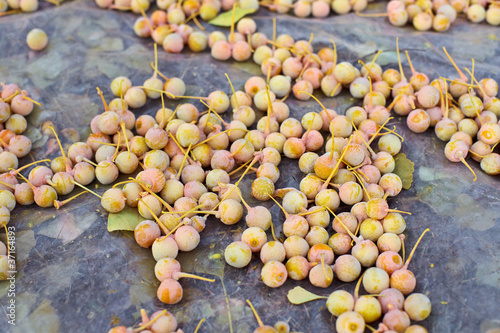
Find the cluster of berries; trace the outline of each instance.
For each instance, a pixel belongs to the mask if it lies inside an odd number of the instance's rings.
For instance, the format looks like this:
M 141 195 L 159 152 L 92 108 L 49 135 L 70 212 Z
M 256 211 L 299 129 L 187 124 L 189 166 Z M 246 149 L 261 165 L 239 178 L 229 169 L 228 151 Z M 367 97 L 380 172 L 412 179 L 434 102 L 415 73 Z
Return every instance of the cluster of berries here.
M 28 13 L 37 11 L 39 8 L 39 0 L 0 0 L 0 17 L 2 16 L 19 13 Z M 62 1 L 54 0 L 44 0 L 51 3 L 57 6 L 59 6 Z
M 443 32 L 448 30 L 460 14 L 464 14 L 467 19 L 473 23 L 480 23 L 484 21 L 493 26 L 500 26 L 500 5 L 496 1 L 479 0 L 475 1 L 461 0 L 406 0 L 402 1 L 398 0 L 390 0 L 387 5 L 387 13 L 379 14 L 358 14 L 361 16 L 373 17 L 380 16 L 387 16 L 390 23 L 395 26 L 404 26 L 411 23 L 415 29 L 419 31 L 427 31 L 431 29 L 438 32 Z

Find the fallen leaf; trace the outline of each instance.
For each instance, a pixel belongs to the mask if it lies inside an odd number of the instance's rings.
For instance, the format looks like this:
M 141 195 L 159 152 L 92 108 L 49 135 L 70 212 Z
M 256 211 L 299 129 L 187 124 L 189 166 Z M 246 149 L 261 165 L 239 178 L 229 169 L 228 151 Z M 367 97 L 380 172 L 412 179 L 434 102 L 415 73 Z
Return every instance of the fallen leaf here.
M 405 153 L 399 153 L 394 157 L 395 163 L 395 168 L 393 172 L 400 177 L 402 182 L 403 188 L 407 190 L 411 187 L 413 180 L 414 167 L 414 163 L 406 157 Z
M 109 213 L 108 220 L 108 232 L 116 231 L 119 230 L 134 231 L 136 227 L 140 222 L 145 219 L 139 214 L 137 209 L 127 206 L 119 213 Z
M 293 304 L 297 305 L 316 300 L 321 299 L 327 297 L 317 295 L 310 292 L 301 287 L 298 286 L 290 290 L 287 295 L 288 300 Z
M 233 16 L 232 10 L 220 14 L 208 22 L 210 24 L 217 26 L 226 27 L 230 27 L 232 23 L 232 14 Z M 239 20 L 247 15 L 254 13 L 257 10 L 253 9 L 246 9 L 238 8 L 239 7 L 235 8 L 234 19 L 234 23 L 238 22 Z
M 68 209 L 63 209 L 57 216 L 56 218 L 42 225 L 37 234 L 57 239 L 61 239 L 64 245 L 76 239 L 97 220 L 97 214 L 91 213 L 85 215 L 79 218 L 75 217 Z

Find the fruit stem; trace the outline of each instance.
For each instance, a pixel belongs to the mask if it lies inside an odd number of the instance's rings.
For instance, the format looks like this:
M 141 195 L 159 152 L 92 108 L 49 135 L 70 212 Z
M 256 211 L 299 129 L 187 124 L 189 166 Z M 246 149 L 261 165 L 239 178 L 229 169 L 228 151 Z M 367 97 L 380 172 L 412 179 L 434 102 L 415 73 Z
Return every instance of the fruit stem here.
M 206 30 L 200 23 L 197 18 L 197 17 L 199 14 L 199 12 L 197 12 L 192 14 L 192 19 L 197 26 L 200 30 L 204 31 Z
M 155 78 L 157 77 L 158 69 L 158 64 L 157 49 L 157 45 L 158 44 L 154 43 L 154 50 L 155 64 L 154 73 L 153 77 Z
M 271 218 L 271 226 L 270 224 L 272 236 L 274 241 L 278 242 L 278 240 L 275 234 L 274 228 L 274 224 L 272 220 Z
M 205 281 L 210 282 L 215 282 L 215 279 L 211 279 L 203 277 L 188 273 L 181 272 L 177 272 L 179 273 L 176 273 L 174 278 L 177 280 L 180 278 L 191 278 Z
M 96 167 L 99 165 L 90 160 L 82 156 L 79 156 L 79 159 L 82 159 L 80 160 L 88 163 L 94 166 L 95 167 Z
M 198 324 L 194 332 L 195 333 L 197 333 L 202 324 L 205 320 L 205 318 L 202 318 Z
M 264 325 L 262 321 L 259 316 L 254 307 L 250 301 L 250 300 L 247 299 L 246 301 L 249 305 L 250 306 L 253 313 L 254 314 L 259 325 L 259 327 L 265 326 Z
M 243 145 L 240 145 L 242 146 L 238 148 L 235 152 L 230 154 L 231 158 L 232 157 L 241 151 L 246 145 L 249 141 L 250 137 L 248 137 Z M 253 163 L 252 164 L 253 166 Z
M 182 153 L 184 155 L 186 155 L 187 152 L 184 149 L 179 143 L 173 134 L 169 131 L 168 132 L 169 136 L 172 138 L 175 143 Z M 188 154 L 187 158 L 190 163 L 194 163 L 194 162 Z
M 128 154 L 129 159 L 130 157 L 130 148 L 128 138 L 126 134 L 126 131 L 124 122 L 122 121 L 120 124 L 124 135 L 127 148 Z M 163 95 L 162 97 L 162 103 L 163 101 Z
M 431 229 L 428 228 L 426 229 L 425 229 L 417 241 L 415 245 L 410 253 L 408 257 L 408 259 L 405 263 L 404 267 L 405 271 L 407 269 L 409 264 L 416 249 L 421 240 L 425 234 L 427 232 Z
M 193 146 L 193 149 L 199 146 L 200 146 L 205 143 L 220 135 L 232 131 L 229 129 L 220 132 L 211 137 L 207 138 L 201 142 L 198 143 Z
M 163 205 L 170 211 L 174 211 L 174 208 L 172 207 L 164 200 L 150 189 L 148 185 L 143 182 L 135 179 L 131 177 L 128 179 L 132 181 L 130 182 L 136 182 L 145 190 L 150 194 L 152 195 Z
M 86 190 L 84 191 L 79 193 L 63 201 L 54 200 L 54 202 L 53 203 L 57 210 L 63 206 L 64 205 L 81 195 L 89 192 Z
M 281 209 L 284 213 L 286 219 L 290 218 L 288 217 L 290 216 L 282 206 L 282 205 L 279 204 L 277 200 L 270 195 L 268 193 L 268 197 L 272 199 Z
M 404 74 L 400 58 L 399 43 L 399 38 L 400 37 L 396 38 L 397 49 L 397 53 L 399 68 L 400 69 L 401 81 L 407 82 L 407 80 L 405 74 Z
M 114 147 L 118 145 L 117 144 L 105 142 L 94 140 L 90 140 L 91 142 L 103 145 L 112 146 Z
M 150 213 L 158 224 L 164 233 L 166 234 L 170 231 L 166 227 L 146 203 L 146 202 L 143 201 L 142 198 L 139 198 L 138 200 L 143 203 L 146 208 Z
M 477 176 L 473 170 L 470 166 L 462 156 L 460 156 L 460 159 L 463 164 L 471 171 L 474 176 L 473 182 L 477 180 Z
M 216 211 L 215 210 L 232 192 L 235 188 L 237 188 L 239 184 L 248 171 L 249 171 L 250 167 L 258 161 L 258 157 L 254 157 L 252 161 L 245 170 L 238 180 L 231 189 L 226 192 L 224 196 L 219 202 L 212 210 L 212 211 Z
M 111 158 L 111 162 L 114 162 L 119 152 L 120 147 L 121 143 L 121 132 L 119 131 L 117 132 L 118 136 L 118 143 L 116 144 L 116 148 L 114 153 Z
M 2 13 L 0 13 L 0 17 L 8 15 L 10 15 L 22 12 L 20 9 L 16 9 L 16 10 L 7 11 Z
M 336 91 L 337 90 L 341 83 L 339 81 L 336 86 L 334 88 L 330 94 L 330 97 L 333 97 Z
M 25 181 L 27 182 L 25 183 L 29 183 L 28 184 L 32 189 L 34 192 L 36 189 L 29 181 L 29 180 L 20 173 L 18 174 L 16 174 L 20 177 Z M 14 169 L 10 168 L 10 170 L 15 171 Z
M 274 115 L 274 111 L 272 105 L 270 97 L 269 88 L 268 84 L 267 86 L 266 84 L 266 92 L 268 99 L 268 105 L 266 122 L 266 126 L 264 135 L 267 139 L 267 137 L 270 133 L 270 125 L 271 115 Z
M 313 33 L 311 33 L 310 38 L 304 49 L 304 50 L 307 54 L 308 50 L 308 49 L 311 44 L 314 37 Z
M 404 263 L 406 259 L 405 250 L 405 244 L 404 239 L 405 241 L 405 236 L 404 234 L 400 234 L 398 237 L 400 238 L 401 242 L 402 251 L 403 255 L 402 260 L 403 258 L 403 263 Z
M 134 333 L 139 332 L 144 330 L 149 326 L 155 322 L 157 320 L 166 313 L 167 313 L 167 310 L 164 310 L 160 313 L 154 318 L 150 321 L 137 328 L 133 330 Z
M 389 212 L 393 212 L 405 214 L 412 215 L 412 213 L 410 212 L 403 211 L 399 210 L 391 209 L 386 210 Z
M 411 71 L 413 76 L 415 76 L 417 73 L 414 68 L 409 55 L 408 51 L 406 49 L 405 53 L 408 60 Z
M 78 186 L 91 193 L 92 194 L 93 194 L 99 198 L 102 199 L 102 196 L 89 189 L 77 182 L 73 180 L 70 180 L 70 182 L 77 186 Z
M 276 35 L 277 31 L 276 26 L 276 19 L 274 16 L 273 21 L 273 40 L 272 38 L 273 44 L 273 50 L 274 52 L 276 41 Z
M 157 71 L 158 75 L 159 75 L 164 79 L 167 81 L 169 80 L 169 78 L 165 76 L 162 72 L 157 69 Z M 153 69 L 155 69 L 154 66 L 153 62 L 151 62 L 150 65 Z M 167 31 L 168 33 L 173 32 L 173 29 L 171 29 Z
M 315 210 L 311 211 L 307 211 L 302 213 L 297 214 L 297 215 L 302 216 L 304 216 L 316 213 L 322 211 L 326 210 L 324 209 L 326 208 L 322 207 L 320 208 L 319 208 Z
M 351 136 L 346 146 L 345 146 L 343 151 L 335 166 L 332 170 L 330 174 L 323 185 L 322 184 L 322 189 L 326 189 L 327 188 L 330 181 L 337 172 L 340 164 L 347 150 L 347 148 L 350 144 L 352 139 L 352 136 Z M 334 150 L 333 147 L 333 142 L 332 143 L 332 151 Z M 333 136 L 332 135 L 332 140 L 333 140 Z
M 366 327 L 372 332 L 377 333 L 381 331 L 377 330 L 369 325 L 365 323 L 365 327 Z
M 444 114 L 444 118 L 448 118 L 448 98 L 446 98 L 446 105 L 445 103 L 443 91 L 440 81 L 438 80 L 437 82 L 439 87 L 440 97 L 441 109 L 441 113 Z M 444 81 L 445 83 L 446 85 L 446 81 Z M 447 89 L 446 90 L 447 92 Z
M 180 223 L 164 236 L 167 237 L 174 233 L 177 229 L 189 223 L 186 221 Z
M 367 179 L 365 180 L 368 181 L 371 179 L 365 174 L 360 170 L 358 170 L 364 166 L 365 165 L 361 164 L 353 168 L 351 167 L 347 167 L 348 170 L 351 171 L 355 172 L 361 176 L 362 176 Z M 363 181 L 365 181 L 364 178 Z
M 120 82 L 120 98 L 122 110 L 124 113 L 126 110 L 124 103 L 123 96 L 123 91 L 122 87 L 124 79 L 123 78 Z
M 227 73 L 225 73 L 225 75 L 227 78 L 234 96 L 235 98 L 235 100 L 236 108 L 240 107 L 239 106 L 237 96 L 232 83 Z
M 454 67 L 455 69 L 458 73 L 460 77 L 460 80 L 466 83 L 468 82 L 468 79 L 459 68 L 451 57 L 448 53 L 445 47 L 443 45 L 443 49 L 446 55 Z
M 379 52 L 378 50 L 371 62 L 370 65 L 371 66 L 373 65 L 380 54 L 383 53 L 383 50 L 379 50 Z
M 331 41 L 333 45 L 334 53 L 333 65 L 332 70 L 335 69 L 337 62 L 337 49 L 335 41 L 332 39 L 329 40 Z
M 329 207 L 325 206 L 324 206 L 334 217 L 343 227 L 346 231 L 349 236 L 357 243 L 360 239 L 351 232 L 345 225 L 341 220 Z
M 492 153 L 496 147 L 500 142 L 500 141 L 496 143 L 492 146 L 491 151 Z M 481 156 L 477 154 L 477 153 L 473 153 L 475 154 L 479 156 Z
M 376 81 L 380 81 L 381 79 L 379 75 L 375 75 L 371 70 L 362 60 L 358 60 L 358 64 L 359 62 L 368 72 L 375 80 Z
M 106 111 L 104 112 L 109 111 L 109 109 L 102 92 L 99 87 L 96 87 L 97 91 L 100 96 L 102 100 L 103 105 L 105 110 Z
M 251 208 L 243 198 L 241 192 L 239 191 L 237 191 L 240 198 L 245 207 L 246 207 L 246 208 L 248 212 Z
M 15 190 L 16 186 L 12 184 L 7 183 L 3 181 L 0 181 L 0 184 L 7 187 L 12 189 Z
M 372 138 L 368 141 L 368 145 L 370 145 L 373 141 L 373 139 L 374 141 L 381 130 L 386 125 L 389 120 L 393 119 L 393 117 L 389 117 L 377 130 L 373 135 Z
M 143 309 L 140 310 L 141 317 L 141 321 L 142 325 L 144 325 L 149 322 L 149 318 L 145 310 Z
M 487 95 L 484 90 L 483 88 L 474 76 L 468 69 L 469 68 L 465 68 L 465 69 L 471 76 L 472 82 L 475 82 L 477 86 L 480 90 L 485 98 Z M 470 90 L 470 87 L 469 88 Z
M 229 127 L 230 125 L 229 123 L 225 122 L 221 116 L 216 112 L 215 111 L 213 112 L 214 116 L 215 116 L 222 122 L 220 123 L 226 127 Z M 210 108 L 211 107 L 207 105 L 207 104 L 202 101 L 199 102 L 201 102 L 206 105 L 206 106 Z
M 52 160 L 48 159 L 44 159 L 42 160 L 36 161 L 23 166 L 24 167 L 19 168 L 16 170 L 14 171 L 17 173 L 22 170 L 26 169 L 28 167 L 38 163 L 45 162 L 49 162 Z
M 232 11 L 231 22 L 230 32 L 229 41 L 230 44 L 233 44 L 234 38 L 234 33 L 235 19 L 236 1 L 233 5 Z
M 485 158 L 485 156 L 483 155 L 481 155 L 469 149 L 468 151 L 472 154 L 481 158 Z M 492 150 L 493 152 L 493 149 Z
M 355 13 L 357 16 L 364 17 L 387 17 L 388 15 L 388 13 L 362 13 L 358 11 L 355 11 Z
M 203 205 L 199 205 L 194 207 L 193 208 L 188 211 L 187 211 L 181 216 L 175 219 L 177 220 L 181 220 L 185 217 L 191 213 L 192 213 L 196 210 L 202 207 L 203 207 Z M 178 211 L 177 213 L 179 213 Z
M 35 104 L 39 106 L 41 106 L 41 103 L 38 102 L 32 99 L 27 96 L 23 95 L 23 96 L 22 98 L 30 101 Z
M 187 150 L 185 151 L 184 156 L 179 169 L 177 176 L 177 180 L 179 180 L 181 176 L 182 171 L 190 150 L 192 146 L 192 143 L 190 143 Z
M 312 98 L 321 106 L 324 111 L 328 114 L 328 113 L 325 107 L 320 101 L 320 100 L 311 94 L 307 92 L 303 91 L 299 91 L 298 94 L 304 93 L 308 95 Z
M 317 114 L 318 113 L 313 113 L 313 118 L 310 123 L 308 128 L 302 137 L 304 141 L 306 139 L 311 130 L 315 120 L 315 118 Z M 326 113 L 326 110 L 325 111 Z
M 356 170 L 354 170 L 352 171 L 355 177 L 357 178 L 361 185 L 367 196 L 368 200 L 372 200 L 371 199 L 370 195 L 366 188 L 364 184 L 364 180 L 360 177 Z
M 129 180 L 116 183 L 112 186 L 112 188 L 116 188 L 117 187 L 124 184 L 133 183 L 142 184 L 141 182 L 134 179 L 135 180 Z
M 325 256 L 323 252 L 321 255 L 321 262 L 322 268 L 326 281 L 329 282 L 331 281 L 331 279 L 328 275 L 326 271 L 324 256 Z
M 237 169 L 233 170 L 229 173 L 227 174 L 230 176 L 231 176 L 236 173 L 240 170 L 248 165 L 248 163 L 252 162 L 250 161 L 252 160 L 248 161 L 245 163 L 239 166 Z
M 150 30 L 151 33 L 155 32 L 152 24 L 146 14 L 144 10 L 140 4 L 138 6 L 141 13 L 141 14 L 145 20 L 147 25 Z
M 3 99 L 3 102 L 7 102 L 12 99 L 19 94 L 19 91 L 15 91 L 12 95 L 9 96 L 5 99 Z
M 0 145 L 4 147 L 4 148 L 8 148 L 9 146 L 5 141 L 0 138 Z
M 354 300 L 356 301 L 359 297 L 359 292 L 360 286 L 364 275 L 364 271 L 363 273 L 358 280 L 358 281 L 355 288 L 354 295 Z
M 360 134 L 359 133 L 357 128 L 352 119 L 351 118 L 351 122 L 353 127 L 360 138 L 372 155 L 372 157 L 376 154 L 370 146 L 370 144 L 366 142 L 362 135 Z
M 64 161 L 65 161 L 66 171 L 70 171 L 71 170 L 70 163 L 67 158 L 66 156 L 60 140 L 59 139 L 57 134 L 53 126 L 49 126 L 49 130 L 50 128 L 54 134 L 60 148 Z M 105 108 L 107 108 L 107 105 L 105 105 Z M 103 101 L 105 104 L 104 98 Z

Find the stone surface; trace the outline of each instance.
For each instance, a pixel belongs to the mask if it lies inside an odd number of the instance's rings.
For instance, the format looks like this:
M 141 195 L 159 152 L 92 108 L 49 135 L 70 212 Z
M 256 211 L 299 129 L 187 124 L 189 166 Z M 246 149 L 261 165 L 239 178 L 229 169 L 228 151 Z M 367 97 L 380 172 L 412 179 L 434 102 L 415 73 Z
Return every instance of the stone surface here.
M 193 332 L 199 320 L 206 317 L 202 332 L 251 332 L 258 326 L 245 301 L 251 300 L 265 323 L 272 324 L 278 320 L 288 321 L 293 331 L 312 332 L 331 332 L 335 322 L 321 300 L 297 307 L 287 302 L 286 292 L 298 285 L 318 294 L 326 295 L 339 288 L 353 291 L 354 285 L 341 283 L 337 280 L 326 290 L 314 288 L 307 282 L 287 281 L 284 286 L 276 290 L 265 287 L 260 278 L 261 265 L 256 255 L 248 267 L 238 270 L 227 266 L 213 254 L 222 253 L 226 245 L 238 238 L 244 227 L 244 220 L 230 228 L 214 220 L 209 220 L 196 251 L 179 255 L 183 270 L 216 278 L 214 284 L 183 279 L 184 299 L 180 304 L 167 307 L 156 299 L 157 282 L 153 273 L 154 261 L 149 250 L 137 247 L 131 232 L 106 232 L 107 215 L 100 206 L 97 198 L 87 195 L 61 209 L 16 208 L 10 224 L 16 226 L 18 244 L 17 307 L 17 327 L 7 326 L 5 316 L 0 316 L 0 332 L 105 332 L 118 322 L 130 326 L 138 322 L 140 308 L 144 308 L 149 312 L 165 308 L 173 312 L 185 332 Z M 499 270 L 500 184 L 498 177 L 490 177 L 481 172 L 477 163 L 470 161 L 479 178 L 473 183 L 471 174 L 461 163 L 455 164 L 447 161 L 443 153 L 444 146 L 430 130 L 420 135 L 409 132 L 403 118 L 393 121 L 405 139 L 402 150 L 415 164 L 414 182 L 412 188 L 389 200 L 390 207 L 413 212 L 407 219 L 406 246 L 409 251 L 426 226 L 432 230 L 424 238 L 410 266 L 418 281 L 416 291 L 429 295 L 433 308 L 431 316 L 422 323 L 431 332 L 483 332 L 499 328 L 498 303 L 500 296 Z M 31 126 L 40 128 L 44 120 L 53 120 L 59 131 L 69 127 L 77 129 L 82 139 L 88 135 L 90 119 L 102 110 L 95 86 L 101 87 L 107 99 L 112 99 L 108 83 L 117 75 L 127 75 L 137 86 L 152 75 L 153 43 L 151 39 L 140 39 L 133 34 L 134 14 L 97 9 L 91 0 L 77 0 L 58 7 L 44 6 L 44 10 L 33 14 L 2 17 L 0 21 L 1 37 L 0 81 L 17 83 L 44 105 L 28 118 Z M 434 78 L 440 75 L 454 78 L 456 74 L 441 50 L 445 45 L 460 67 L 470 66 L 470 58 L 475 57 L 477 77 L 491 76 L 500 80 L 500 44 L 493 34 L 500 35 L 498 29 L 484 24 L 474 25 L 459 18 L 448 33 L 418 33 L 410 27 L 394 28 L 382 18 L 363 18 L 350 14 L 322 19 L 302 19 L 281 15 L 277 17 L 278 34 L 287 33 L 298 39 L 308 39 L 313 32 L 315 49 L 329 44 L 330 37 L 337 42 L 340 61 L 368 60 L 379 48 L 385 51 L 379 58 L 380 64 L 396 66 L 395 38 L 399 36 L 401 49 L 408 49 L 416 68 Z M 216 62 L 207 53 L 195 54 L 185 50 L 182 54 L 168 54 L 159 48 L 159 68 L 165 75 L 181 77 L 186 82 L 188 95 L 206 96 L 211 90 L 231 91 L 223 73 L 228 73 L 238 90 L 249 76 L 260 74 L 260 69 L 252 63 Z M 280 167 L 282 174 L 276 188 L 297 186 L 302 176 L 296 162 L 284 160 Z M 24 41 L 28 31 L 36 27 L 44 29 L 49 37 L 49 46 L 41 52 L 30 51 Z M 324 105 L 343 113 L 349 106 L 360 103 L 345 95 L 330 100 L 318 93 Z M 307 111 L 321 111 L 313 101 L 301 102 L 288 98 L 292 116 L 298 119 Z M 268 11 L 260 10 L 254 18 L 261 32 L 271 35 L 272 23 Z M 267 201 L 264 206 L 271 207 L 278 235 L 282 235 L 280 224 L 284 219 L 277 206 Z M 134 113 L 152 115 L 162 106 L 155 100 Z M 0 303 L 5 309 L 7 284 L 0 283 Z M 47 138 L 35 131 L 33 136 L 42 147 Z M 370 5 L 371 11 L 383 12 L 384 2 Z M 35 157 L 44 157 L 45 147 L 35 150 Z M 247 191 L 243 191 L 249 204 L 256 204 Z M 243 190 L 251 184 L 251 176 L 243 182 Z M 167 107 L 174 108 L 176 104 L 167 100 Z M 410 72 L 404 60 L 405 71 Z

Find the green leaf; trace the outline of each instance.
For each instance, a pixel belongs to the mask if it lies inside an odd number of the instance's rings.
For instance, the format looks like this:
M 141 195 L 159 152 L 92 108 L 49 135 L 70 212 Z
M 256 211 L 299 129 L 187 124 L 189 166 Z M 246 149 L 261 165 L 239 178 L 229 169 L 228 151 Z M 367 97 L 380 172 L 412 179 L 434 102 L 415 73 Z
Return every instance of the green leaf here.
M 232 10 L 230 10 L 220 14 L 208 22 L 210 24 L 217 26 L 226 27 L 230 27 L 232 22 Z M 235 16 L 234 23 L 238 22 L 239 20 L 247 15 L 254 13 L 257 10 L 253 9 L 242 9 L 237 7 L 236 9 L 235 7 Z
M 328 298 L 326 297 L 317 295 L 310 292 L 301 287 L 298 286 L 289 291 L 287 295 L 288 300 L 293 304 L 298 305 L 298 304 L 302 304 L 307 302 L 325 298 Z
M 414 163 L 406 157 L 405 153 L 399 153 L 394 157 L 395 163 L 395 168 L 393 172 L 399 176 L 402 180 L 403 188 L 407 190 L 411 187 L 413 180 L 414 167 Z
M 109 213 L 108 220 L 108 232 L 116 231 L 117 230 L 121 230 L 134 231 L 137 225 L 145 219 L 138 213 L 137 208 L 133 208 L 128 206 L 124 206 L 126 207 L 119 213 L 113 214 L 115 213 Z

